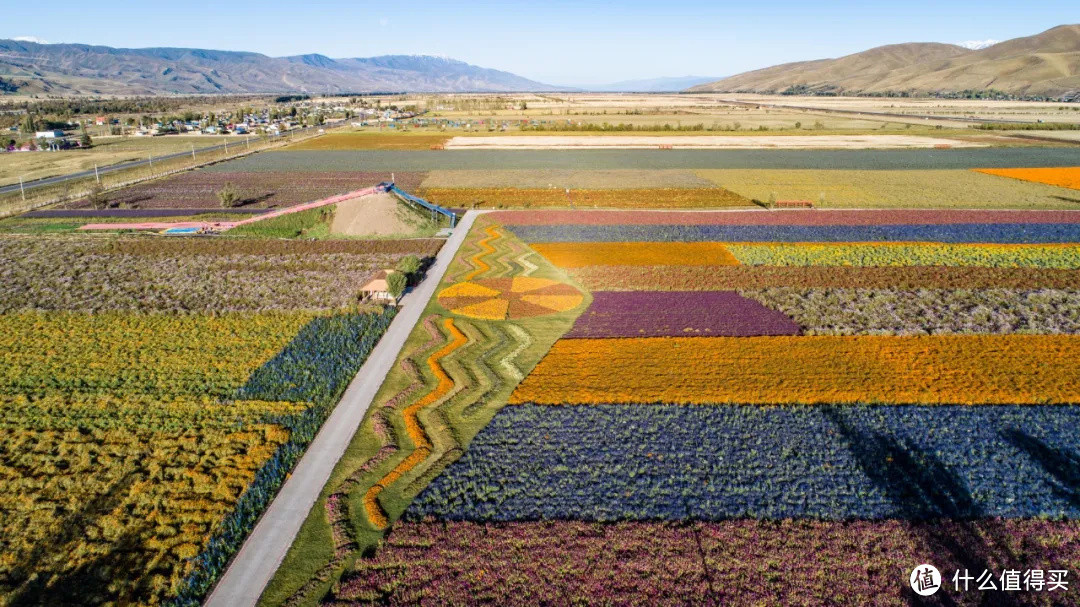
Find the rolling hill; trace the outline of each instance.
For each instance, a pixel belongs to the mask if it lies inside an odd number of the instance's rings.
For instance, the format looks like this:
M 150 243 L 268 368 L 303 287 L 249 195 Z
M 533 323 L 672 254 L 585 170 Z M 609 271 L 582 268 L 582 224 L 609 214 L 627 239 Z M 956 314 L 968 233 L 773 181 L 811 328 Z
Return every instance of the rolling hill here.
M 860 94 L 908 92 L 915 94 L 991 89 L 1019 95 L 1057 97 L 1080 90 L 1080 25 L 1063 25 L 1033 36 L 1014 39 L 976 50 L 955 45 L 936 43 L 912 43 L 884 46 L 839 58 L 790 63 L 748 72 L 690 88 L 691 92 L 745 92 L 768 93 L 792 92 Z
M 547 91 L 556 88 L 506 72 L 484 68 L 441 57 L 396 55 L 365 58 L 334 59 L 316 54 L 274 58 L 259 53 L 175 48 L 126 49 L 78 44 L 40 44 L 26 41 L 0 40 L 0 80 L 22 93 L 124 95 L 245 93 L 409 91 L 424 92 L 473 92 Z

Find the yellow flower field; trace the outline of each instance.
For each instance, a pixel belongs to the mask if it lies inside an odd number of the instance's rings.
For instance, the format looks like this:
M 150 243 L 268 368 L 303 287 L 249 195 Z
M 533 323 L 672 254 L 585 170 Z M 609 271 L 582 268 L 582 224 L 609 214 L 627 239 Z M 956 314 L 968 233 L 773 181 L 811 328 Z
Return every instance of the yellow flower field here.
M 577 268 L 597 265 L 618 266 L 653 266 L 666 265 L 689 266 L 724 266 L 739 265 L 738 261 L 723 244 L 712 242 L 558 242 L 554 243 L 536 243 L 529 245 L 554 264 L 566 268 Z
M 18 597 L 49 597 L 58 604 L 159 603 L 171 595 L 190 568 L 185 561 L 202 551 L 212 530 L 233 507 L 258 470 L 289 437 L 287 429 L 257 421 L 262 415 L 295 412 L 304 406 L 296 403 L 237 402 L 222 406 L 205 400 L 158 403 L 144 398 L 89 397 L 81 401 L 52 396 L 41 400 L 0 396 L 0 538 L 0 604 L 18 603 Z M 108 586 L 108 594 L 95 594 Z
M 1080 267 L 1080 246 L 1073 244 L 990 244 L 954 243 L 875 243 L 734 243 L 726 245 L 732 255 L 743 265 L 758 266 L 895 266 L 949 266 L 1074 269 Z
M 0 315 L 0 393 L 90 393 L 227 396 L 244 383 L 253 371 L 282 349 L 314 315 L 306 313 L 191 315 L 138 315 L 118 313 L 93 314 L 57 312 Z
M 749 199 L 722 188 L 644 188 L 622 189 L 573 189 L 568 196 L 564 188 L 455 188 L 434 187 L 420 189 L 420 195 L 442 206 L 459 206 L 475 208 L 497 208 L 510 207 L 533 208 L 588 207 L 633 209 L 638 208 L 656 209 L 746 207 L 754 206 Z
M 945 404 L 1039 404 L 1080 403 L 1080 337 L 1061 335 L 968 335 L 923 337 L 866 336 L 596 339 L 561 339 L 511 396 L 510 403 L 567 404 L 635 403 L 827 404 L 834 403 Z

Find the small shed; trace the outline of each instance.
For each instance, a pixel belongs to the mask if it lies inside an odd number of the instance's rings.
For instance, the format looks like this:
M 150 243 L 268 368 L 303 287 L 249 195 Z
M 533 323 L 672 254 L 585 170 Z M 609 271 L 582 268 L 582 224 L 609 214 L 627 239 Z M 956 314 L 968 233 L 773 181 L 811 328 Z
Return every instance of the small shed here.
M 394 302 L 395 298 L 390 294 L 388 281 L 388 277 L 392 274 L 396 273 L 396 270 L 388 269 L 378 271 L 360 290 L 361 296 L 365 301 L 383 301 Z

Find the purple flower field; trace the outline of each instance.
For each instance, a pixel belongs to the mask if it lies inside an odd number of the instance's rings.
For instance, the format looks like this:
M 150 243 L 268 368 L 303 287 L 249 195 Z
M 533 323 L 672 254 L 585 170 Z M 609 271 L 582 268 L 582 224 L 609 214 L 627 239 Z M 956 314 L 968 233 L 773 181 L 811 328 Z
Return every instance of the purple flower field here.
M 334 587 L 332 605 L 428 605 L 818 605 L 869 606 L 940 605 L 1076 605 L 1075 571 L 1080 553 L 1077 521 L 1007 520 L 989 518 L 976 521 L 896 521 L 734 520 L 718 522 L 626 522 L 599 524 L 571 521 L 546 521 L 491 524 L 451 521 L 429 521 L 397 525 L 373 558 L 358 559 L 355 570 L 346 573 Z M 967 569 L 975 577 L 985 570 L 998 576 L 1008 569 L 1030 569 L 1070 569 L 1068 590 L 1023 590 L 1005 593 L 955 589 L 951 572 Z M 912 566 L 929 560 L 942 570 L 945 584 L 933 601 L 920 602 L 906 583 Z
M 796 335 L 800 332 L 800 326 L 787 316 L 733 291 L 684 292 L 670 291 L 646 292 L 594 292 L 592 304 L 576 321 L 566 338 L 608 338 L 718 336 L 729 337 L 752 336 Z

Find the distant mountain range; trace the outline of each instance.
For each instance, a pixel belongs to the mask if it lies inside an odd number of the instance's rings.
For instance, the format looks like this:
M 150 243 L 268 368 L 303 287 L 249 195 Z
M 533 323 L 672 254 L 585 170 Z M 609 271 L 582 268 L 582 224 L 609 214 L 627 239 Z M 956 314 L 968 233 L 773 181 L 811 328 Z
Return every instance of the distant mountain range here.
M 779 93 L 783 92 L 852 94 L 901 93 L 923 94 L 991 89 L 1017 95 L 1058 98 L 1080 90 L 1080 25 L 1063 25 L 1033 36 L 1013 39 L 974 50 L 957 45 L 934 43 L 912 43 L 884 46 L 839 58 L 790 63 L 748 72 L 690 88 L 690 92 L 734 92 Z
M 287 93 L 299 92 L 326 93 L 390 91 L 397 92 L 497 92 L 550 91 L 557 88 L 503 71 L 484 68 L 441 57 L 392 55 L 367 58 L 334 59 L 316 54 L 274 58 L 259 53 L 172 48 L 126 49 L 78 44 L 42 44 L 30 41 L 0 40 L 0 82 L 5 90 L 26 94 L 86 94 L 109 95 Z
M 638 79 L 622 81 L 603 85 L 577 87 L 585 90 L 596 92 L 678 92 L 697 85 L 717 81 L 719 77 L 695 76 L 683 76 L 681 77 L 664 77 L 648 79 Z

